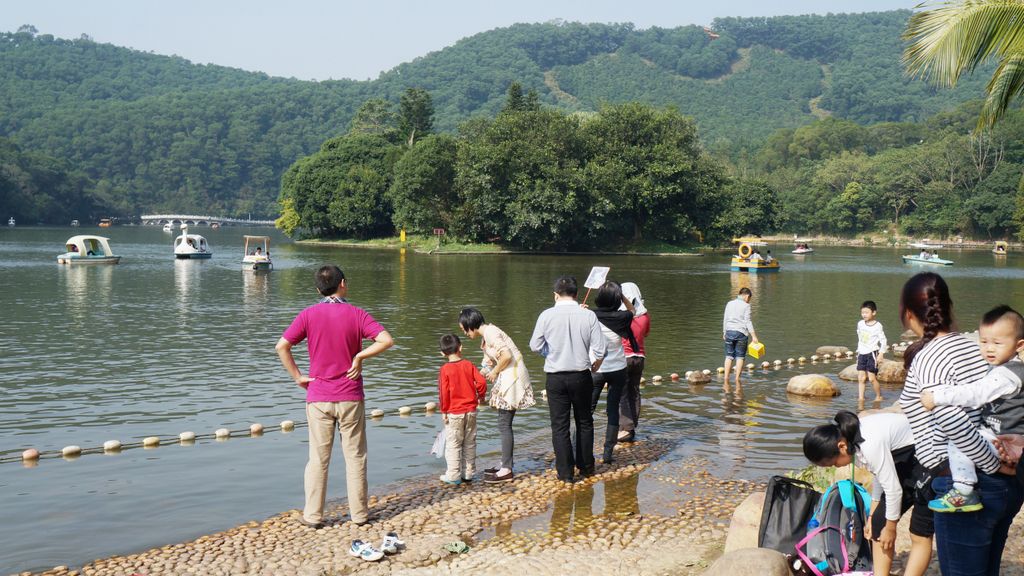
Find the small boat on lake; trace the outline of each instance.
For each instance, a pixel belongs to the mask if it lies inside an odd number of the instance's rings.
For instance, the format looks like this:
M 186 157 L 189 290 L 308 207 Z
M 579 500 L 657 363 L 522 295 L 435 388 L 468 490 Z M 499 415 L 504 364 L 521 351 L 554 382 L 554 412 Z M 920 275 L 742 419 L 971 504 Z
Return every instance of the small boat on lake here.
M 212 257 L 212 252 L 207 241 L 203 236 L 196 234 L 189 234 L 187 224 L 182 224 L 181 227 L 182 234 L 174 239 L 174 254 L 176 259 L 207 259 Z
M 809 244 L 809 240 L 800 239 L 796 239 L 794 241 L 795 247 L 793 251 L 792 249 L 792 254 L 809 254 L 814 252 L 814 250 Z
M 77 235 L 68 239 L 66 243 L 66 253 L 57 256 L 57 264 L 78 265 L 111 264 L 118 264 L 122 256 L 114 255 L 109 245 L 108 238 L 90 235 Z
M 162 230 L 167 233 L 173 233 L 174 230 L 173 223 L 169 222 L 164 224 Z
M 940 258 L 936 255 L 931 255 L 926 257 L 921 255 L 903 255 L 902 259 L 904 263 L 926 264 L 948 266 L 953 265 L 953 261 Z
M 99 221 L 99 222 L 98 226 L 102 228 L 112 227 L 112 220 L 108 218 L 104 218 Z
M 8 226 L 10 227 L 14 227 L 16 224 L 15 219 L 12 217 L 10 217 L 8 221 Z
M 1008 243 L 1004 241 L 997 241 L 993 249 L 992 248 L 992 253 L 998 256 L 1005 256 L 1007 253 Z
M 71 221 L 70 226 L 73 227 L 80 227 L 80 225 L 79 220 L 75 219 Z
M 242 262 L 243 268 L 255 271 L 268 271 L 273 269 L 273 265 L 270 257 L 269 248 L 270 237 L 266 236 L 254 236 L 244 235 L 245 242 L 244 253 Z
M 732 240 L 738 244 L 737 254 L 732 257 L 730 270 L 741 272 L 772 272 L 780 270 L 781 267 L 777 259 L 771 258 L 770 251 L 763 258 L 758 251 L 753 247 L 758 246 L 765 246 L 766 244 L 758 238 L 739 237 Z

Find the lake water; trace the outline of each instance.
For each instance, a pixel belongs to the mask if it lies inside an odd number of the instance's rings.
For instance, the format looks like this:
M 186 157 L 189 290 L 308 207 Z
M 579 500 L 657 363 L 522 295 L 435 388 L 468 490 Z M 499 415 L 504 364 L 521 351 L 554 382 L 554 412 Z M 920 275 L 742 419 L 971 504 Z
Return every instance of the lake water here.
M 646 375 L 665 374 L 666 383 L 646 386 L 642 433 L 681 439 L 673 456 L 702 455 L 714 461 L 717 476 L 753 479 L 804 466 L 798 440 L 809 426 L 824 422 L 839 408 L 856 409 L 856 385 L 847 383 L 840 398 L 813 402 L 787 398 L 785 383 L 794 373 L 837 372 L 846 362 L 754 372 L 748 376 L 743 399 L 724 399 L 718 382 L 701 388 L 666 381 L 669 373 L 720 366 L 722 306 L 744 285 L 754 289 L 753 321 L 771 360 L 812 354 L 819 344 L 852 345 L 861 301 L 875 299 L 890 342 L 899 338 L 896 308 L 900 285 L 921 267 L 901 264 L 899 256 L 911 250 L 820 247 L 813 256 L 791 256 L 788 246 L 773 246 L 783 262 L 781 273 L 759 276 L 729 272 L 725 252 L 696 257 L 634 257 L 499 255 L 430 256 L 396 251 L 298 245 L 267 229 L 195 229 L 209 239 L 215 256 L 209 261 L 174 261 L 170 235 L 155 227 L 116 227 L 101 231 L 123 258 L 121 265 L 87 268 L 57 266 L 55 259 L 67 237 L 94 229 L 0 228 L 0 554 L 0 574 L 70 564 L 184 540 L 301 506 L 306 430 L 146 449 L 130 449 L 116 455 L 88 454 L 74 460 L 46 457 L 34 467 L 24 467 L 17 456 L 28 446 L 51 452 L 71 444 L 96 448 L 111 438 L 134 443 L 147 436 L 175 436 L 186 429 L 207 435 L 217 428 L 246 429 L 253 421 L 269 426 L 286 419 L 304 421 L 303 395 L 280 366 L 272 346 L 298 310 L 316 301 L 312 272 L 323 263 L 338 263 L 349 277 L 351 302 L 370 311 L 396 337 L 396 347 L 366 364 L 367 409 L 383 408 L 388 416 L 369 424 L 371 488 L 443 472 L 443 463 L 427 454 L 441 420 L 423 413 L 423 403 L 436 399 L 437 338 L 446 331 L 457 332 L 456 315 L 465 304 L 479 306 L 489 321 L 505 329 L 524 351 L 538 313 L 551 304 L 551 281 L 567 272 L 584 279 L 592 265 L 610 265 L 612 279 L 639 283 L 652 316 Z M 998 258 L 987 252 L 942 250 L 942 256 L 957 261 L 952 268 L 935 268 L 950 282 L 960 323 L 972 331 L 983 311 L 1000 302 L 1024 309 L 1024 254 Z M 538 461 L 549 444 L 544 403 L 517 416 L 520 461 Z M 259 274 L 241 270 L 242 234 L 273 234 L 274 272 Z M 485 467 L 494 463 L 499 445 L 492 413 L 482 414 L 479 441 Z M 344 496 L 344 475 L 338 461 L 330 478 L 329 497 Z M 538 396 L 543 387 L 542 358 L 526 352 Z M 465 345 L 468 358 L 480 362 L 476 342 Z M 896 399 L 898 388 L 885 387 L 886 404 Z M 415 408 L 411 417 L 398 417 L 401 405 Z M 304 346 L 299 346 L 299 364 L 305 367 Z

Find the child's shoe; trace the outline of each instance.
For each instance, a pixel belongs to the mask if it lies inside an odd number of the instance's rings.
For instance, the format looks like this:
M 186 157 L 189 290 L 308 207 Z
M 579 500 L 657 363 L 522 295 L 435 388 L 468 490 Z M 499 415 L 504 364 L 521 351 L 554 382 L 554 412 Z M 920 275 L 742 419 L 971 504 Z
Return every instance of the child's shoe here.
M 982 510 L 983 506 L 978 495 L 977 491 L 973 491 L 969 494 L 964 494 L 955 488 L 951 488 L 947 493 L 936 499 L 930 501 L 928 505 L 929 509 L 935 512 L 943 513 L 948 512 L 972 512 Z
M 463 482 L 461 478 L 457 478 L 453 480 L 448 478 L 446 475 L 441 475 L 439 478 L 441 482 L 451 485 L 459 485 Z
M 360 558 L 365 561 L 372 562 L 377 561 L 384 557 L 384 552 L 376 549 L 370 543 L 358 540 L 353 540 L 349 550 L 350 555 L 354 557 Z
M 405 543 L 398 536 L 396 532 L 388 532 L 385 536 L 382 543 L 381 548 L 382 551 L 387 554 L 396 554 L 400 548 L 405 548 Z

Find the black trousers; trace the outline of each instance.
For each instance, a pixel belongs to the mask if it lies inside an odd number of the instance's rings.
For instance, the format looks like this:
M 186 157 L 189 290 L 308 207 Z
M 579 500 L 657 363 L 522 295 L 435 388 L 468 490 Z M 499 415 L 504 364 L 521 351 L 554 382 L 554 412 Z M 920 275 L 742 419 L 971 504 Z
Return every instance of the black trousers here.
M 645 365 L 645 358 L 641 356 L 627 357 L 627 378 L 620 404 L 620 418 L 619 422 L 620 430 L 629 431 L 635 431 L 638 425 L 641 402 L 640 381 Z
M 592 377 L 589 369 L 577 372 L 565 372 L 547 373 L 546 382 L 547 399 L 549 408 L 556 472 L 560 480 L 573 480 L 574 468 L 578 468 L 581 472 L 592 472 L 595 465 L 593 450 L 594 436 L 593 416 L 591 411 Z M 574 420 L 576 426 L 575 441 L 575 451 L 570 436 L 570 414 Z
M 616 371 L 605 373 L 594 373 L 592 377 L 593 383 L 592 390 L 591 413 L 595 412 L 605 384 L 608 384 L 607 410 L 608 426 L 619 427 L 620 415 L 620 403 L 627 380 L 627 368 Z

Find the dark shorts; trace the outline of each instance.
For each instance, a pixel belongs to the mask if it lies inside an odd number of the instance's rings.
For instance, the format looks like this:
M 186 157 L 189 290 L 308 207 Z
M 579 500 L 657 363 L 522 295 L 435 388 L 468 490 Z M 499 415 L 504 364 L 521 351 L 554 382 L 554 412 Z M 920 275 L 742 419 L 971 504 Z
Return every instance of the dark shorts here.
M 867 354 L 857 354 L 857 370 L 869 372 L 877 374 L 878 370 L 875 359 L 876 353 L 871 353 Z
M 748 340 L 748 336 L 742 332 L 730 330 L 726 332 L 726 336 L 724 344 L 725 356 L 732 359 L 741 360 L 745 358 L 747 353 Z
M 922 489 L 916 489 L 917 480 L 925 474 L 926 470 L 915 458 L 913 445 L 891 452 L 903 493 L 901 504 L 900 517 L 908 510 L 912 509 L 909 531 L 914 535 L 930 538 L 935 534 L 934 526 L 933 513 L 928 507 L 928 501 L 935 497 L 930 487 L 930 482 L 926 482 Z M 886 503 L 884 495 L 879 501 L 871 518 L 871 523 L 873 540 L 877 540 L 886 523 Z

